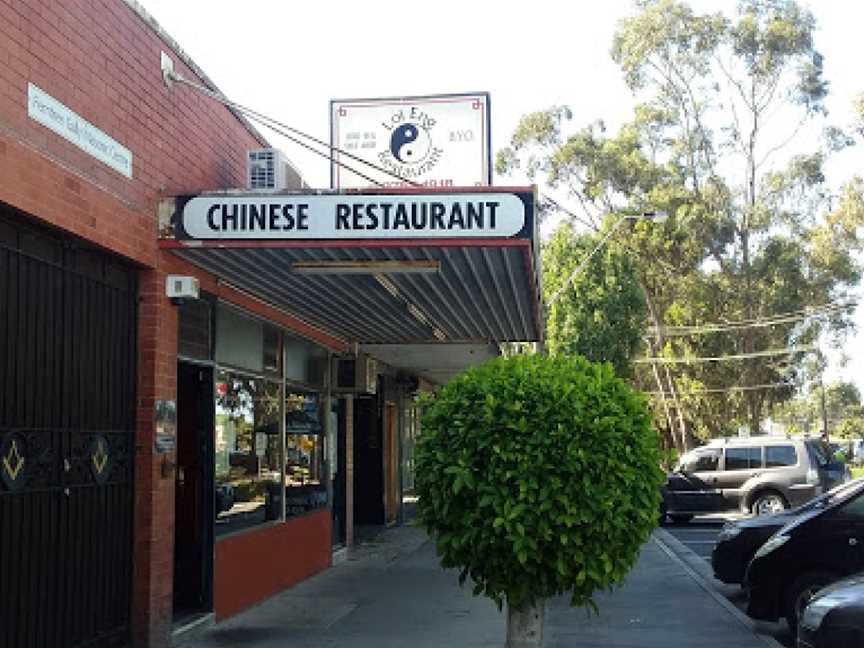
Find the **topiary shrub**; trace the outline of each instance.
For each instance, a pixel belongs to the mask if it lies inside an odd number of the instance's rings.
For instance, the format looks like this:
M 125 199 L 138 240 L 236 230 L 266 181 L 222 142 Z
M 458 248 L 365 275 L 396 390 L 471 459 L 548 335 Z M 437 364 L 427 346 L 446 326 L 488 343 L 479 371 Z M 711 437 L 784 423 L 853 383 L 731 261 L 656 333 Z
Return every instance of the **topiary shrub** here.
M 656 524 L 662 481 L 661 458 L 645 397 L 615 376 L 610 364 L 594 364 L 580 357 L 522 356 L 497 359 L 459 375 L 423 404 L 422 431 L 415 451 L 419 520 L 435 539 L 442 566 L 460 568 L 460 583 L 471 577 L 475 595 L 483 594 L 494 600 L 500 609 L 505 600 L 512 609 L 535 605 L 546 598 L 570 592 L 572 605 L 596 608 L 592 594 L 621 581 L 635 562 L 640 548 Z

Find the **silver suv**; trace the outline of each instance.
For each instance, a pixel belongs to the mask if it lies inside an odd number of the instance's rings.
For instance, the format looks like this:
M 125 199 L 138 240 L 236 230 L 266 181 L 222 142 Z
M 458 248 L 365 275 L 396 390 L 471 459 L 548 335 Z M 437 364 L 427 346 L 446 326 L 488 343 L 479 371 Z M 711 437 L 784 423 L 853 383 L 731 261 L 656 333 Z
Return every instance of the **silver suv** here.
M 736 510 L 760 515 L 774 513 L 802 504 L 849 478 L 849 472 L 844 464 L 833 459 L 828 444 L 817 438 L 791 438 L 772 436 L 757 436 L 748 438 L 716 439 L 683 455 L 664 486 L 661 520 L 667 516 L 676 522 L 688 522 L 694 515 Z

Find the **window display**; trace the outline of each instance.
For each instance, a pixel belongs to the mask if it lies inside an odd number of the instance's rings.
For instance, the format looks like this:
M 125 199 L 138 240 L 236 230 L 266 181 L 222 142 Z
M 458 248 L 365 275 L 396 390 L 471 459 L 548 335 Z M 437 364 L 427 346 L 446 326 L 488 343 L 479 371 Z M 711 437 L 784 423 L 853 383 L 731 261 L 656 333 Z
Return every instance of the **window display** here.
M 321 401 L 318 394 L 293 391 L 285 394 L 286 444 L 285 481 L 286 491 L 286 516 L 292 516 L 326 506 L 327 502 L 326 484 L 324 480 L 324 442 Z
M 279 383 L 219 369 L 216 380 L 215 469 L 216 535 L 254 526 L 269 520 L 281 520 L 282 508 L 279 485 L 282 480 L 282 445 L 279 421 L 281 414 L 281 387 Z
M 244 313 L 221 304 L 216 310 L 215 360 L 217 365 L 215 383 L 215 532 L 217 536 L 325 508 L 328 503 L 326 472 L 326 424 L 322 410 L 329 357 L 327 351 L 305 340 L 292 337 L 272 325 L 247 317 Z

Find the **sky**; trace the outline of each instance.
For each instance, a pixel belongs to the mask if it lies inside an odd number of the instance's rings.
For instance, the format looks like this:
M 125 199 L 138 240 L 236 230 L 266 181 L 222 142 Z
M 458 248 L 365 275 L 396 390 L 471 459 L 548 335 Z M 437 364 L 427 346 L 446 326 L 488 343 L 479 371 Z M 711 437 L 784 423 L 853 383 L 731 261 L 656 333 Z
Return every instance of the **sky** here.
M 389 0 L 294 2 L 275 0 L 138 0 L 228 98 L 324 140 L 329 138 L 329 100 L 334 99 L 404 96 L 483 91 L 491 93 L 492 153 L 506 145 L 521 115 L 564 103 L 572 109 L 575 129 L 602 118 L 612 130 L 630 118 L 634 100 L 609 54 L 613 34 L 619 21 L 635 12 L 631 0 L 499 2 L 480 0 L 393 1 Z M 834 124 L 845 125 L 852 121 L 852 100 L 864 90 L 864 77 L 860 73 L 864 3 L 857 0 L 814 0 L 808 5 L 817 19 L 816 45 L 825 57 L 825 77 L 830 80 L 829 114 Z M 329 187 L 329 163 L 268 132 L 262 132 L 294 162 L 312 187 Z M 852 359 L 844 368 L 834 362 L 828 379 L 854 380 L 864 389 L 864 307 L 855 314 L 860 333 L 843 348 Z M 864 145 L 843 154 L 829 168 L 829 181 L 836 184 L 856 171 L 864 174 Z M 695 11 L 734 11 L 736 0 L 690 0 Z

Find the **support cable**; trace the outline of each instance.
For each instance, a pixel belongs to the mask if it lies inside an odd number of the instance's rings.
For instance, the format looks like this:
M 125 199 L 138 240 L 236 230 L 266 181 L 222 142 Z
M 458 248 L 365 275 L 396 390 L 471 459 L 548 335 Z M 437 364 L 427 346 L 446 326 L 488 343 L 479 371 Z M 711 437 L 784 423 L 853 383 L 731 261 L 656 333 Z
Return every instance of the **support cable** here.
M 775 349 L 748 353 L 709 357 L 695 357 L 691 358 L 683 357 L 674 358 L 656 357 L 651 357 L 641 358 L 634 360 L 634 364 L 684 364 L 714 362 L 786 355 L 793 355 L 799 353 L 804 353 L 818 350 L 818 346 L 810 345 L 791 349 Z
M 682 393 L 683 396 L 693 395 L 708 394 L 731 393 L 748 391 L 774 389 L 780 389 L 786 387 L 795 387 L 794 384 L 782 382 L 748 386 L 738 386 L 723 388 L 709 388 L 689 390 Z M 643 392 L 649 395 L 668 395 L 670 392 L 653 391 Z
M 744 320 L 733 322 L 686 326 L 656 327 L 649 328 L 648 333 L 655 336 L 674 337 L 740 330 L 750 328 L 762 328 L 782 324 L 789 323 L 832 314 L 845 310 L 856 307 L 859 302 L 852 301 L 835 304 L 825 304 L 821 306 L 777 315 L 762 319 Z
M 349 152 L 327 143 L 302 131 L 229 99 L 223 93 L 211 89 L 203 85 L 189 80 L 175 72 L 171 72 L 166 78 L 191 88 L 229 107 L 277 132 L 291 141 L 300 145 L 315 153 L 379 186 L 384 184 L 374 180 L 339 161 L 333 156 L 334 152 L 379 171 L 411 186 L 420 187 L 421 185 L 398 174 Z M 328 149 L 330 154 L 324 153 L 295 138 L 291 134 L 300 136 Z

